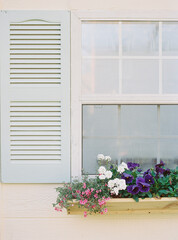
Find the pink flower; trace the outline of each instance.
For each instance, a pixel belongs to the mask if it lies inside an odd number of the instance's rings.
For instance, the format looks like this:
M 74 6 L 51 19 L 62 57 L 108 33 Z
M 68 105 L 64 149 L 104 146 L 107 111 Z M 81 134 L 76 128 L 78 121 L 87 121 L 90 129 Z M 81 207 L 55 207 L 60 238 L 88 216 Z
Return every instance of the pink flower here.
M 89 189 L 88 188 L 85 192 L 87 196 L 91 195 L 91 193 Z
M 101 212 L 101 215 L 103 215 L 103 212 Z
M 100 207 L 106 203 L 105 200 L 100 200 L 99 198 L 98 202 L 100 206 Z
M 87 212 L 85 210 L 84 215 L 84 217 L 87 217 Z
M 86 183 L 83 183 L 83 187 L 85 190 L 86 186 Z
M 106 207 L 104 210 L 104 213 L 107 213 L 108 211 L 108 209 Z
M 76 192 L 80 194 L 81 193 L 80 190 L 76 190 Z
M 101 190 L 100 188 L 99 192 L 103 191 Z
M 95 189 L 91 188 L 91 192 L 95 191 L 93 190 Z
M 99 193 L 98 189 L 97 191 L 96 189 L 96 193 Z
M 85 205 L 88 201 L 87 199 L 83 200 L 81 198 L 80 203 L 81 205 Z
M 55 210 L 58 211 L 62 212 L 63 211 L 59 208 L 55 207 Z
M 98 198 L 98 195 L 96 194 L 93 195 L 95 196 L 93 197 Z

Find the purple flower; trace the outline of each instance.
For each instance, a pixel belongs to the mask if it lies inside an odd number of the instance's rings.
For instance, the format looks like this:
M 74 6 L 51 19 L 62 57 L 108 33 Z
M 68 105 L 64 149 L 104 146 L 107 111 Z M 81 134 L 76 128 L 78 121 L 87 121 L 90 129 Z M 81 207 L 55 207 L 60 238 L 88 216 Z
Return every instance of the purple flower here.
M 148 169 L 148 170 L 144 172 L 144 177 L 146 174 L 150 174 L 150 169 Z
M 145 182 L 149 184 L 154 184 L 155 181 L 154 180 L 152 176 L 153 175 L 148 174 L 146 175 L 145 176 Z
M 127 184 L 132 182 L 134 178 L 132 175 L 125 173 L 122 174 L 122 179 L 125 179 Z
M 163 174 L 165 170 L 163 168 L 156 166 L 156 170 L 157 174 L 160 174 L 158 173 Z
M 137 177 L 136 182 L 137 186 L 140 182 L 145 183 L 145 179 L 141 177 Z
M 140 192 L 148 192 L 150 189 L 150 184 L 144 182 L 140 182 L 136 185 L 138 185 Z
M 139 193 L 140 190 L 138 186 L 136 185 L 131 185 L 127 187 L 127 191 L 132 194 L 134 195 L 138 193 Z
M 111 165 L 110 168 L 111 170 L 113 167 L 113 165 Z
M 169 170 L 168 168 L 164 170 L 163 175 L 166 176 L 170 174 L 171 173 L 170 168 Z
M 130 171 L 134 170 L 135 168 L 140 166 L 140 165 L 136 163 L 128 162 L 127 165 Z
M 155 167 L 163 167 L 165 164 L 161 159 L 160 163 L 155 165 Z
M 142 169 L 137 169 L 138 172 L 142 172 Z

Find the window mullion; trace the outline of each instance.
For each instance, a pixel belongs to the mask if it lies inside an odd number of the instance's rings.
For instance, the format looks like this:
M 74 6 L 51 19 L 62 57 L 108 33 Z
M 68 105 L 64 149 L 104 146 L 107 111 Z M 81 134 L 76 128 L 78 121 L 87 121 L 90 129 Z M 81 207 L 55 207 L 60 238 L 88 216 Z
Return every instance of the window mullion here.
M 159 94 L 162 94 L 162 22 L 159 22 Z
M 157 163 L 161 162 L 160 161 L 160 105 L 157 105 L 157 140 L 158 138 L 157 142 L 158 140 L 157 145 Z
M 122 94 L 122 22 L 119 22 L 119 94 Z

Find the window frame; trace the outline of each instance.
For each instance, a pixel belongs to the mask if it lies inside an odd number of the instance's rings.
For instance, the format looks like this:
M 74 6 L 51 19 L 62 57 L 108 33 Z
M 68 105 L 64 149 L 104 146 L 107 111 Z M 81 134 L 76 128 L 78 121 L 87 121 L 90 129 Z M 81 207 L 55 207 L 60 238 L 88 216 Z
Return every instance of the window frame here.
M 71 14 L 71 174 L 74 178 L 75 176 L 82 177 L 82 106 L 89 104 L 153 104 L 157 105 L 166 104 L 178 104 L 178 94 L 167 94 L 161 95 L 161 81 L 162 67 L 159 67 L 159 94 L 140 94 L 110 95 L 103 95 L 105 94 L 94 96 L 82 96 L 81 79 L 81 61 L 82 57 L 81 40 L 82 35 L 81 30 L 82 22 L 91 21 L 158 21 L 161 30 L 162 23 L 159 22 L 166 22 L 178 21 L 178 11 L 110 11 L 72 11 Z M 159 55 L 155 58 L 159 59 L 159 64 L 161 64 L 162 56 L 160 51 L 162 47 L 160 43 L 162 42 L 161 37 L 161 31 L 159 31 Z

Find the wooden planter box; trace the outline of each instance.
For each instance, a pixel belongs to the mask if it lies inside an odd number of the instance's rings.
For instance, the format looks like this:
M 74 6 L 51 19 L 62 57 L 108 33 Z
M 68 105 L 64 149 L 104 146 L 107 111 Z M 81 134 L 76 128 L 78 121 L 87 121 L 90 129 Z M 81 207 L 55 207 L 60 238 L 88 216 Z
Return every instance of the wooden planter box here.
M 178 215 L 178 198 L 163 198 L 159 199 L 155 198 L 151 198 L 139 199 L 139 202 L 135 202 L 133 199 L 129 198 L 115 198 L 108 201 L 107 202 L 106 206 L 108 209 L 108 213 L 106 214 L 128 213 L 149 213 L 147 214 L 154 213 L 177 213 Z M 83 215 L 84 209 L 85 208 L 78 208 L 78 203 L 74 202 L 74 206 L 67 210 L 67 213 L 71 215 Z

